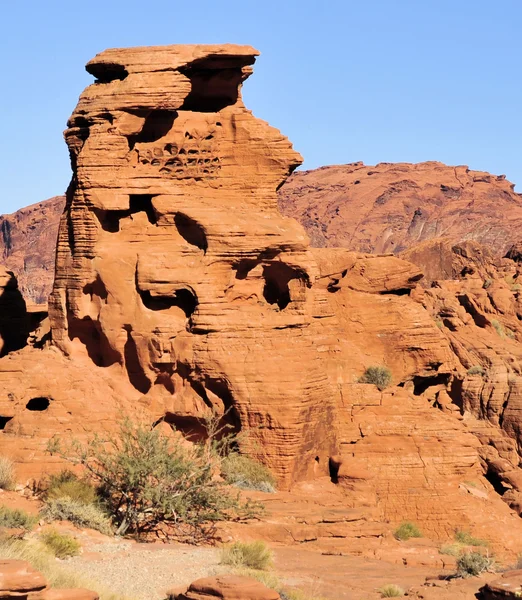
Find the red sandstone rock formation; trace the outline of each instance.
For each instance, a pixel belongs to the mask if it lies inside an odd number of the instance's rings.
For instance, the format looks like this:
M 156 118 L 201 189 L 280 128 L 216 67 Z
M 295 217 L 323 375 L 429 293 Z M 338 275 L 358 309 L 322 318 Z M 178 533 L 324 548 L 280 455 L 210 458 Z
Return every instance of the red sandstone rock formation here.
M 375 532 L 375 522 L 415 520 L 435 536 L 444 537 L 463 524 L 472 529 L 479 523 L 491 533 L 492 542 L 518 552 L 522 523 L 498 496 L 495 478 L 482 479 L 493 459 L 502 458 L 503 482 L 519 477 L 510 419 L 481 423 L 485 398 L 472 386 L 464 393 L 469 420 L 454 402 L 456 389 L 467 390 L 467 350 L 457 351 L 449 319 L 460 316 L 460 292 L 440 304 L 442 328 L 436 316 L 440 300 L 415 288 L 423 273 L 413 263 L 388 255 L 367 255 L 339 248 L 312 248 L 302 225 L 278 212 L 276 191 L 300 159 L 286 138 L 244 108 L 239 89 L 258 53 L 248 46 L 174 46 L 105 51 L 87 64 L 97 81 L 84 91 L 65 131 L 74 173 L 59 231 L 55 281 L 50 306 L 52 344 L 9 354 L 0 361 L 0 450 L 13 456 L 26 478 L 57 466 L 45 450 L 49 439 L 66 431 L 79 438 L 101 430 L 110 431 L 124 412 L 156 423 L 160 418 L 185 433 L 202 432 L 202 421 L 213 410 L 228 417 L 236 429 L 250 434 L 243 448 L 272 468 L 283 488 L 327 475 L 339 482 L 346 507 L 359 503 L 370 512 L 362 520 Z M 387 364 L 395 387 L 381 394 L 371 385 L 357 383 L 366 366 Z M 504 290 L 497 293 L 493 304 L 507 315 L 519 314 Z M 461 486 L 477 480 L 483 493 L 479 499 Z M 464 272 L 462 285 L 477 282 L 482 270 Z M 516 371 L 502 349 L 504 369 Z
M 452 247 L 464 243 L 481 243 L 495 259 L 505 254 L 508 249 L 522 237 L 522 207 L 520 196 L 512 190 L 514 186 L 503 177 L 433 162 L 416 164 L 380 164 L 373 167 L 361 163 L 324 167 L 314 170 L 294 173 L 278 192 L 279 206 L 284 215 L 295 218 L 302 224 L 315 247 L 344 247 L 353 251 L 403 253 L 406 258 L 422 268 L 426 281 L 451 278 L 455 275 Z M 0 245 L 4 258 L 0 263 L 17 273 L 24 296 L 33 301 L 44 301 L 51 290 L 57 227 L 65 201 L 61 196 L 0 218 L 0 227 L 3 234 Z

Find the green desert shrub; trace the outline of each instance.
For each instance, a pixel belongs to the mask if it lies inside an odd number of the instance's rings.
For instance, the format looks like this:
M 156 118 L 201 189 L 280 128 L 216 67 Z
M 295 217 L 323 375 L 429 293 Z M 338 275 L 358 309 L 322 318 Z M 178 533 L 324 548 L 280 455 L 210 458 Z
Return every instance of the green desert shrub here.
M 360 377 L 359 382 L 362 383 L 366 383 L 375 385 L 378 389 L 382 391 L 391 384 L 392 378 L 391 371 L 387 367 L 381 366 L 370 366 L 365 370 L 364 374 Z
M 482 539 L 474 537 L 471 533 L 463 530 L 457 530 L 455 533 L 455 541 L 461 544 L 471 546 L 487 546 L 488 542 Z
M 406 521 L 401 523 L 394 532 L 394 536 L 397 540 L 404 541 L 413 538 L 421 538 L 422 534 L 417 525 L 412 522 Z
M 251 458 L 236 453 L 232 453 L 222 459 L 221 466 L 221 472 L 226 482 L 241 488 L 250 489 L 271 493 L 275 492 L 275 487 L 276 481 L 273 475 L 269 469 L 261 463 Z
M 404 591 L 400 586 L 393 584 L 386 584 L 378 590 L 382 598 L 389 598 L 404 597 Z
M 44 497 L 49 500 L 62 498 L 66 498 L 84 504 L 93 504 L 97 503 L 99 499 L 96 490 L 89 482 L 79 478 L 76 474 L 69 470 L 65 469 L 59 473 L 50 476 L 45 486 Z
M 461 555 L 457 560 L 457 574 L 461 577 L 477 576 L 483 573 L 492 567 L 493 561 L 490 557 L 478 552 L 469 552 Z
M 467 374 L 470 375 L 478 375 L 482 376 L 486 373 L 485 372 L 484 368 L 480 365 L 474 365 L 467 370 Z
M 5 506 L 0 506 L 0 527 L 13 528 L 20 528 L 28 530 L 32 529 L 37 524 L 38 520 L 37 516 L 28 513 L 20 509 L 12 509 Z
M 15 485 L 15 479 L 14 466 L 12 461 L 8 458 L 4 456 L 0 456 L 0 489 L 6 490 L 10 490 L 14 489 Z
M 94 529 L 109 536 L 112 532 L 111 521 L 99 506 L 91 504 L 85 504 L 66 497 L 48 500 L 41 511 L 41 516 L 45 521 L 50 522 L 58 520 L 66 520 L 79 527 Z
M 147 425 L 126 419 L 120 425 L 119 432 L 110 439 L 93 438 L 85 445 L 75 442 L 67 448 L 61 448 L 59 441 L 52 444 L 49 449 L 78 464 L 82 464 L 97 487 L 104 503 L 117 527 L 117 534 L 123 535 L 127 533 L 139 536 L 155 530 L 162 524 L 168 525 L 169 536 L 195 543 L 209 539 L 215 534 L 216 522 L 244 516 L 252 516 L 252 504 L 242 504 L 237 496 L 230 493 L 224 483 L 216 480 L 212 461 L 208 460 L 208 447 L 203 445 L 188 446 L 179 438 L 168 437 Z
M 61 533 L 55 529 L 49 529 L 41 534 L 40 538 L 43 543 L 58 559 L 63 559 L 79 555 L 81 549 L 81 545 L 73 536 Z
M 257 570 L 266 570 L 272 565 L 273 559 L 273 554 L 265 542 L 259 540 L 252 542 L 236 542 L 222 549 L 221 554 L 221 564 L 230 565 L 234 567 L 244 567 Z
M 487 289 L 493 284 L 493 280 L 491 279 L 485 279 L 483 283 L 483 289 Z

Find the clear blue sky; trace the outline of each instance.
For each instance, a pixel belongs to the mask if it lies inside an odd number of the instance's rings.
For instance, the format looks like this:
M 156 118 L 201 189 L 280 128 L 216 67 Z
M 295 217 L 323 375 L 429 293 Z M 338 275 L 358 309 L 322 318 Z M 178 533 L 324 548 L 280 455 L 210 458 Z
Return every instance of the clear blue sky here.
M 102 0 L 22 0 L 1 3 L 0 65 L 2 82 L 0 97 L 0 214 L 64 192 L 71 173 L 62 131 L 82 89 L 92 81 L 83 65 L 98 52 L 109 47 L 182 43 L 250 43 L 262 52 L 252 77 L 245 83 L 244 96 L 247 106 L 286 134 L 305 158 L 304 168 L 359 161 L 369 164 L 381 162 L 438 160 L 505 175 L 522 189 L 522 0 L 321 0 L 214 0 L 168 1 Z

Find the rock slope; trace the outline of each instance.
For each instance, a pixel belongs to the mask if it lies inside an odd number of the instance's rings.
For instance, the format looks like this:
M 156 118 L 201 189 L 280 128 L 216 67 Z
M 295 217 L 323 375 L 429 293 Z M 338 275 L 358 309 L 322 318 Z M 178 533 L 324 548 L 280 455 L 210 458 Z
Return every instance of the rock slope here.
M 54 268 L 58 223 L 64 204 L 64 199 L 61 195 L 48 200 L 29 206 L 9 215 L 0 215 L 0 264 L 16 274 L 19 286 L 26 300 L 36 304 L 45 304 L 51 289 L 54 276 Z
M 360 163 L 323 167 L 315 170 L 295 172 L 280 191 L 279 204 L 282 213 L 300 221 L 307 231 L 314 246 L 346 247 L 353 250 L 376 253 L 391 252 L 397 254 L 421 242 L 441 237 L 449 238 L 453 243 L 471 240 L 488 247 L 494 255 L 504 255 L 512 244 L 522 238 L 522 196 L 514 191 L 514 185 L 501 176 L 471 170 L 465 166 L 447 166 L 438 162 L 428 162 L 416 164 L 398 163 L 381 163 L 375 166 L 367 166 Z

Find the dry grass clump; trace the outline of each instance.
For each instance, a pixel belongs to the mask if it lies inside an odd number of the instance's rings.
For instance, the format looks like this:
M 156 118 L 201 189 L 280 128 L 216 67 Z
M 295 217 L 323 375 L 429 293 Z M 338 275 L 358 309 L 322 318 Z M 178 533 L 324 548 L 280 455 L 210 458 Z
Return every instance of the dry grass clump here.
M 241 488 L 255 490 L 274 494 L 276 481 L 274 476 L 268 468 L 259 462 L 251 458 L 236 453 L 232 453 L 222 459 L 221 466 L 221 472 L 226 482 Z
M 472 536 L 470 532 L 465 531 L 461 530 L 457 530 L 455 533 L 455 541 L 461 544 L 471 546 L 488 546 L 488 541 Z
M 222 549 L 221 554 L 221 563 L 235 567 L 244 567 L 257 570 L 266 570 L 273 564 L 273 554 L 269 547 L 261 539 L 253 542 L 234 542 L 233 544 Z
M 421 532 L 417 526 L 417 525 L 412 522 L 406 521 L 401 523 L 394 532 L 394 536 L 397 540 L 401 541 L 405 541 L 412 538 L 419 538 L 423 537 Z
M 359 379 L 359 383 L 366 383 L 374 385 L 381 391 L 390 385 L 392 381 L 392 375 L 390 369 L 384 366 L 371 366 L 366 369 L 364 373 Z
M 104 586 L 81 575 L 72 569 L 57 562 L 54 556 L 42 542 L 34 540 L 0 540 L 0 559 L 4 560 L 11 559 L 28 561 L 33 568 L 41 572 L 52 587 L 58 589 L 81 588 L 95 590 L 100 596 L 101 600 L 126 600 L 125 598 L 108 590 Z
M 28 530 L 32 529 L 38 523 L 38 518 L 20 509 L 12 509 L 4 506 L 0 506 L 0 527 L 11 528 L 20 528 Z
M 4 456 L 0 456 L 0 489 L 6 490 L 10 490 L 14 489 L 15 485 L 15 475 L 13 462 L 8 458 Z
M 400 597 L 404 596 L 404 590 L 400 586 L 393 584 L 386 584 L 378 590 L 382 598 L 391 598 Z
M 96 504 L 99 500 L 96 489 L 87 481 L 80 479 L 76 474 L 69 470 L 65 469 L 59 473 L 50 476 L 45 486 L 44 497 L 48 500 L 66 498 L 84 504 Z
M 61 533 L 55 529 L 49 529 L 41 534 L 40 538 L 44 544 L 57 558 L 62 559 L 69 558 L 80 554 L 81 545 L 73 536 Z
M 485 373 L 485 369 L 480 365 L 474 365 L 467 370 L 467 374 L 470 375 L 478 375 L 483 376 Z
M 493 565 L 493 559 L 486 555 L 479 552 L 470 552 L 461 555 L 457 561 L 457 574 L 461 577 L 477 576 L 489 570 Z
M 49 522 L 60 520 L 67 520 L 79 527 L 94 529 L 106 535 L 112 535 L 112 530 L 111 521 L 99 507 L 93 504 L 86 504 L 66 498 L 59 498 L 48 501 L 40 513 L 43 519 Z

